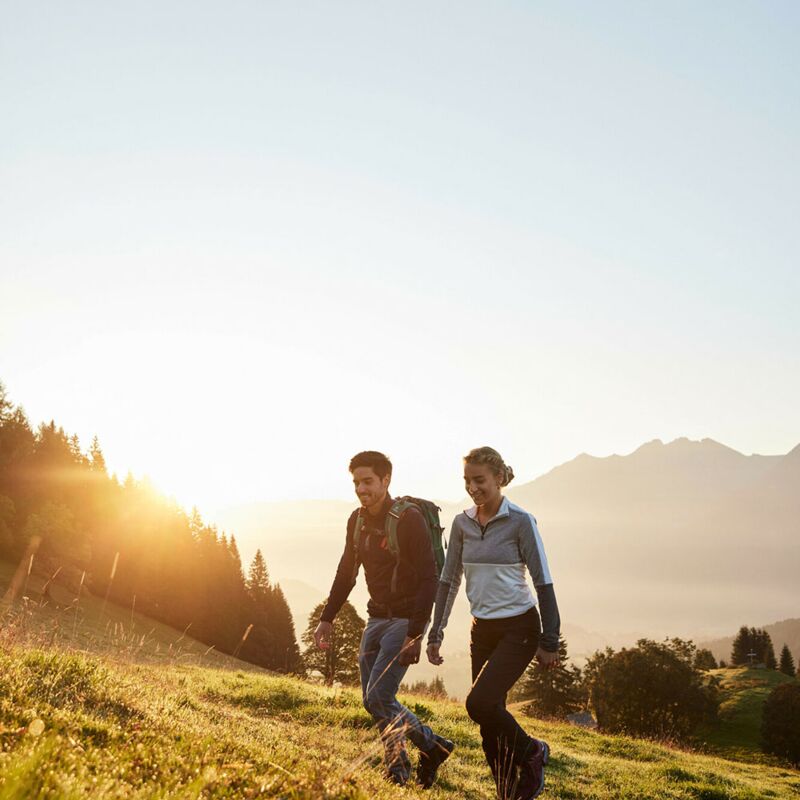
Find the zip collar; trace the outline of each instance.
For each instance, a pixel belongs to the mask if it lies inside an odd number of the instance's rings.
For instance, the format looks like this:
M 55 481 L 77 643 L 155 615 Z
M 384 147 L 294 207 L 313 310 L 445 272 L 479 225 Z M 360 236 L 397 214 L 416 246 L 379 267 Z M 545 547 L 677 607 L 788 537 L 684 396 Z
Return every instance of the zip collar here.
M 486 525 L 495 520 L 502 517 L 508 517 L 510 514 L 510 503 L 507 497 L 503 496 L 501 504 L 497 512 L 494 517 L 487 521 Z M 464 511 L 467 516 L 477 522 L 478 507 L 476 505 L 471 508 Z

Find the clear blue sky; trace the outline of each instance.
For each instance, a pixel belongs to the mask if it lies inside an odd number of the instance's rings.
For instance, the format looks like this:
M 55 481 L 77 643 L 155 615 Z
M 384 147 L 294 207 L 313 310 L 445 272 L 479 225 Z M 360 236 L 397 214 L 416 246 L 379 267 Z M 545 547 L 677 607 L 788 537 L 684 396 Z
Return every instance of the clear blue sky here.
M 800 6 L 796 3 L 228 3 L 0 3 L 0 377 L 35 422 L 53 417 L 86 440 L 97 432 L 114 469 L 146 473 L 183 502 L 210 508 L 245 499 L 348 495 L 347 457 L 363 446 L 387 450 L 397 463 L 399 488 L 454 498 L 461 494 L 459 456 L 473 445 L 494 444 L 527 480 L 580 452 L 628 452 L 647 439 L 711 436 L 745 452 L 785 452 L 800 441 L 800 350 L 798 252 Z

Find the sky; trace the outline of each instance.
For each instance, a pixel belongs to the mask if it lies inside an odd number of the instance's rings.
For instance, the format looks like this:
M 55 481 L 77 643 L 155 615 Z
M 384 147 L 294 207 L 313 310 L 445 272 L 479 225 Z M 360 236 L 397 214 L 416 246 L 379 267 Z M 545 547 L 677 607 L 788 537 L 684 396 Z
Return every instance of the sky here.
M 652 438 L 711 437 L 746 453 L 785 453 L 800 442 L 800 352 L 798 248 L 800 6 L 790 2 L 425 3 L 104 2 L 0 2 L 0 379 L 34 424 L 53 419 L 87 446 L 96 434 L 113 471 L 148 477 L 166 493 L 207 513 L 252 500 L 351 497 L 348 458 L 360 449 L 382 449 L 395 461 L 395 490 L 446 499 L 462 497 L 461 456 L 473 446 L 492 444 L 526 481 L 579 454 L 627 453 Z

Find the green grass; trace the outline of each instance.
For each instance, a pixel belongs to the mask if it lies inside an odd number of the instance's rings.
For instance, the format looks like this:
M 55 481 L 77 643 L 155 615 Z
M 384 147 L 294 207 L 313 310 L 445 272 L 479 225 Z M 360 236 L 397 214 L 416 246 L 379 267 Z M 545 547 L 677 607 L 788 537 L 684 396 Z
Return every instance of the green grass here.
M 732 758 L 770 762 L 769 758 L 761 753 L 761 728 L 763 704 L 770 692 L 778 685 L 795 679 L 774 670 L 756 669 L 742 667 L 714 670 L 710 673 L 719 678 L 722 698 L 719 724 L 702 731 L 701 738 L 710 751 Z
M 379 741 L 355 691 L 325 688 L 284 676 L 183 664 L 136 664 L 83 653 L 12 646 L 0 650 L 0 800 L 31 797 L 80 798 L 162 797 L 195 798 L 263 797 L 296 800 L 387 800 L 391 798 L 487 798 L 493 791 L 476 730 L 459 704 L 406 697 L 407 702 L 435 723 L 436 729 L 457 742 L 457 752 L 441 770 L 441 780 L 431 792 L 389 786 L 381 777 Z M 800 773 L 771 765 L 749 764 L 685 752 L 654 743 L 602 735 L 565 725 L 524 720 L 531 731 L 549 740 L 553 750 L 546 797 L 599 799 L 752 800 L 759 798 L 797 798 L 800 794 Z
M 76 616 L 71 598 L 59 608 L 36 600 L 42 586 L 32 578 L 25 601 L 17 601 L 0 621 L 0 800 L 35 798 L 279 798 L 283 800 L 387 800 L 401 798 L 481 800 L 495 796 L 476 730 L 460 704 L 408 696 L 404 701 L 420 716 L 457 743 L 456 753 L 444 766 L 432 791 L 393 787 L 382 779 L 380 742 L 355 690 L 331 689 L 292 678 L 271 674 L 214 652 L 177 631 L 84 594 Z M 550 741 L 552 754 L 544 797 L 578 800 L 753 800 L 800 797 L 800 773 L 771 763 L 749 763 L 674 749 L 658 743 L 605 735 L 561 724 L 522 718 L 522 724 L 533 734 Z M 0 563 L 0 588 L 10 576 L 8 568 Z
M 226 667 L 247 666 L 238 660 L 217 652 L 190 636 L 191 627 L 185 632 L 176 630 L 139 613 L 132 608 L 124 608 L 93 595 L 84 587 L 79 596 L 56 581 L 51 584 L 50 597 L 42 595 L 45 580 L 34 572 L 26 581 L 22 591 L 5 614 L 0 632 L 0 640 L 44 646 L 52 646 L 153 663 L 192 663 Z M 0 559 L 0 599 L 9 586 L 16 566 Z M 0 616 L 5 609 L 0 601 Z

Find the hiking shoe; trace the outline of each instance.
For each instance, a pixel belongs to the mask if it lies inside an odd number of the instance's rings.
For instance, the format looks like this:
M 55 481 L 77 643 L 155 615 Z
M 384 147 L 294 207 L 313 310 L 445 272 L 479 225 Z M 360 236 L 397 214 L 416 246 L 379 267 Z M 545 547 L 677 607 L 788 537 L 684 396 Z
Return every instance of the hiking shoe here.
M 420 754 L 416 777 L 417 782 L 421 787 L 426 789 L 431 787 L 435 780 L 438 769 L 451 754 L 455 746 L 452 741 L 436 735 L 436 743 L 433 748 L 427 751 L 422 751 Z
M 405 786 L 407 782 L 407 777 L 399 773 L 395 772 L 386 772 L 385 777 L 388 782 L 400 786 Z
M 544 774 L 544 769 L 549 760 L 550 749 L 547 743 L 543 741 L 538 741 L 536 749 L 520 764 L 519 773 L 519 780 L 515 796 L 521 800 L 532 800 L 540 795 L 544 788 L 545 781 Z
M 407 783 L 411 770 L 411 762 L 404 747 L 397 750 L 390 764 L 386 764 L 385 780 L 402 787 Z

